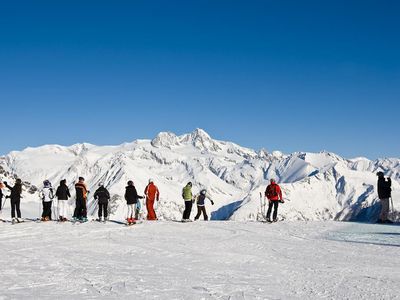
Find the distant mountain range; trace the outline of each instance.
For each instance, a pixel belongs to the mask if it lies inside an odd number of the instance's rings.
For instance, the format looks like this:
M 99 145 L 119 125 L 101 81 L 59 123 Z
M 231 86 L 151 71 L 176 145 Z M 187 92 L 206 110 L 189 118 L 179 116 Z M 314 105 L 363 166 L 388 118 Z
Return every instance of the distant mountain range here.
M 282 188 L 284 197 L 287 201 L 280 207 L 280 217 L 290 220 L 376 220 L 379 208 L 376 189 L 376 171 L 382 171 L 393 180 L 393 196 L 395 204 L 400 197 L 400 158 L 379 159 L 372 161 L 365 158 L 346 159 L 329 152 L 312 153 L 302 152 L 287 154 L 276 151 L 269 153 L 265 150 L 255 151 L 230 142 L 214 140 L 203 129 L 197 129 L 190 133 L 179 136 L 169 132 L 161 132 L 152 140 L 140 140 L 116 146 L 97 146 L 85 143 L 69 146 L 49 145 L 12 152 L 0 158 L 0 178 L 12 182 L 17 176 L 24 181 L 24 197 L 21 210 L 24 210 L 24 202 L 39 202 L 37 190 L 41 188 L 43 180 L 49 179 L 56 187 L 61 179 L 66 179 L 72 191 L 74 183 L 80 175 L 85 177 L 90 190 L 94 192 L 99 182 L 103 182 L 113 195 L 111 206 L 113 217 L 123 218 L 126 210 L 123 194 L 128 180 L 133 180 L 140 194 L 151 177 L 160 189 L 161 199 L 156 211 L 161 219 L 180 219 L 183 208 L 181 193 L 182 187 L 189 181 L 193 182 L 193 189 L 196 193 L 202 188 L 207 188 L 215 202 L 215 206 L 207 206 L 213 219 L 248 220 L 260 219 L 260 192 L 264 192 L 270 178 L 275 178 Z M 96 206 L 90 197 L 88 205 L 90 214 L 95 212 Z M 75 205 L 72 198 L 71 206 Z

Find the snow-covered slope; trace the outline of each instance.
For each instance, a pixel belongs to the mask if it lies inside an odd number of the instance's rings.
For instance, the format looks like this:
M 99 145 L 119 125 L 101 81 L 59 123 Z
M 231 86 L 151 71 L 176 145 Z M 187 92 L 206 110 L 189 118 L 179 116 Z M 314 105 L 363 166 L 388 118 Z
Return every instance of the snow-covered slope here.
M 97 146 L 89 144 L 78 144 L 68 147 L 56 145 L 49 145 L 12 152 L 0 158 L 0 177 L 11 182 L 18 176 L 25 182 L 24 195 L 22 209 L 29 206 L 28 202 L 39 203 L 35 187 L 40 188 L 43 180 L 48 179 L 56 186 L 61 179 L 66 179 L 72 189 L 78 176 L 84 176 L 91 191 L 95 190 L 99 182 L 103 182 L 113 195 L 111 211 L 115 218 L 123 218 L 126 209 L 123 194 L 127 180 L 133 180 L 139 192 L 143 191 L 149 178 L 153 178 L 161 193 L 161 199 L 156 211 L 161 219 L 180 219 L 183 206 L 180 189 L 189 181 L 193 181 L 195 193 L 206 186 L 215 201 L 215 205 L 207 207 L 213 219 L 247 220 L 259 218 L 260 208 L 260 192 L 264 191 L 269 179 L 274 177 L 281 185 L 287 203 L 281 206 L 280 215 L 287 219 L 313 220 L 330 219 L 344 220 L 376 218 L 377 205 L 376 180 L 375 173 L 380 169 L 393 178 L 393 195 L 395 199 L 399 198 L 400 172 L 400 159 L 396 158 L 371 161 L 365 158 L 345 159 L 330 152 L 283 154 L 277 151 L 270 153 L 264 150 L 256 151 L 228 142 L 214 140 L 203 130 L 197 129 L 191 133 L 178 136 L 172 133 L 162 132 L 152 140 L 139 140 L 117 146 Z M 96 209 L 95 203 L 89 199 L 89 213 L 94 213 Z M 26 211 L 27 214 L 38 214 L 36 209 L 34 212 Z M 70 203 L 72 210 L 73 198 Z
M 400 281 L 399 263 L 400 227 L 369 224 L 334 222 L 285 222 L 269 225 L 258 222 L 196 222 L 184 224 L 166 221 L 146 222 L 129 228 L 113 222 L 103 225 L 93 221 L 81 225 L 27 222 L 13 226 L 0 222 L 0 265 L 3 266 L 0 278 L 0 299 L 7 299 L 201 299 L 392 299 L 399 299 Z

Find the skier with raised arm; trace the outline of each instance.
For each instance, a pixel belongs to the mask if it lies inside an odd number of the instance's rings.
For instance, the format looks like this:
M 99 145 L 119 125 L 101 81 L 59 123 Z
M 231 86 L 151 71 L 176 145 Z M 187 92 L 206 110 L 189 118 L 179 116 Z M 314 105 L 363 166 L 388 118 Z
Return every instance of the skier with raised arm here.
M 388 220 L 389 210 L 389 200 L 391 197 L 391 180 L 389 176 L 386 180 L 384 174 L 384 173 L 380 171 L 381 172 L 377 172 L 378 180 L 377 184 L 378 188 L 378 196 L 380 200 L 381 206 L 381 210 L 377 224 L 378 223 L 392 223 L 394 222 L 389 219 Z
M 13 187 L 12 187 L 6 182 L 4 182 L 5 185 L 11 192 L 10 196 L 6 196 L 10 198 L 11 206 L 11 210 L 12 224 L 19 223 L 22 221 L 21 218 L 20 203 L 22 191 L 22 180 L 18 178 L 15 183 Z M 17 213 L 17 217 L 15 217 L 15 212 Z

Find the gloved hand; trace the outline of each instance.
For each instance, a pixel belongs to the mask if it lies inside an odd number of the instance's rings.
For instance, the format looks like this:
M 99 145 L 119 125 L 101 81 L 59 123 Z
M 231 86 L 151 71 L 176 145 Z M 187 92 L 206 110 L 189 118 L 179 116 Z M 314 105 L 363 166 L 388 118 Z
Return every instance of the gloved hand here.
M 211 200 L 211 204 L 214 205 L 214 201 Z
M 282 199 L 278 202 L 283 203 L 284 203 L 286 202 Z

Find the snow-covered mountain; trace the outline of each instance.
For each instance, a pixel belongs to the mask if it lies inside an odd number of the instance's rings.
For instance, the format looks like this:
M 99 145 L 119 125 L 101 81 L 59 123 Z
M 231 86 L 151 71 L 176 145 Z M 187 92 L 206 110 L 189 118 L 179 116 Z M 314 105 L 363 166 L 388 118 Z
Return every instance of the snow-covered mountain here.
M 179 136 L 169 132 L 162 132 L 152 140 L 139 140 L 117 146 L 97 146 L 85 143 L 69 146 L 49 145 L 12 152 L 5 156 L 0 157 L 0 178 L 12 182 L 18 176 L 24 181 L 24 196 L 22 207 L 24 212 L 24 202 L 39 202 L 37 190 L 45 179 L 49 179 L 55 187 L 61 179 L 66 179 L 71 189 L 78 176 L 84 176 L 91 191 L 95 190 L 99 182 L 103 182 L 112 194 L 111 213 L 117 218 L 123 218 L 126 209 L 123 197 L 127 180 L 133 180 L 139 192 L 143 191 L 149 178 L 153 178 L 160 191 L 161 198 L 156 211 L 161 219 L 180 219 L 183 208 L 181 193 L 182 188 L 188 181 L 192 181 L 195 193 L 202 188 L 207 188 L 215 202 L 215 206 L 206 206 L 213 219 L 252 220 L 259 218 L 260 208 L 260 192 L 263 192 L 270 178 L 275 178 L 281 185 L 286 203 L 280 207 L 280 216 L 292 220 L 372 220 L 377 217 L 376 171 L 382 171 L 393 179 L 393 199 L 400 199 L 400 158 L 388 158 L 372 161 L 365 158 L 346 159 L 330 152 L 310 153 L 299 152 L 287 155 L 277 151 L 269 153 L 265 150 L 255 151 L 230 142 L 214 140 L 203 130 L 197 129 L 191 133 Z M 91 198 L 88 204 L 90 213 L 94 213 L 97 207 Z M 71 199 L 71 209 L 74 203 Z

